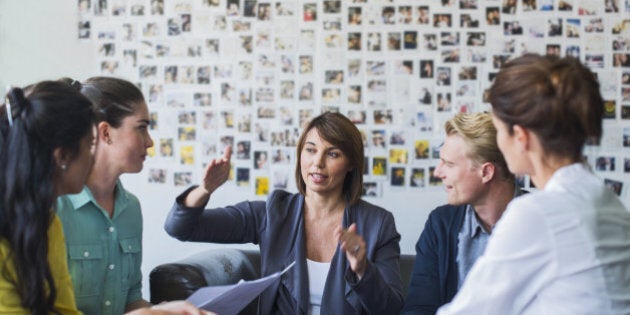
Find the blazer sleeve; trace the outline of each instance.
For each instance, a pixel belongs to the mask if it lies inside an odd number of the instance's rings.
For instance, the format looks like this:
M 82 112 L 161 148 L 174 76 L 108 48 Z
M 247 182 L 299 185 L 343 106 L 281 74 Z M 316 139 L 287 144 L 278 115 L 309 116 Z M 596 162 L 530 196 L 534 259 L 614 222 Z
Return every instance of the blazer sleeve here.
M 440 301 L 440 290 L 441 286 L 438 276 L 438 238 L 433 226 L 434 216 L 430 216 L 426 222 L 424 229 L 419 238 L 416 245 L 416 256 L 413 270 L 411 276 L 407 297 L 402 314 L 411 314 L 434 315 L 442 304 Z
M 401 309 L 403 305 L 402 284 L 400 274 L 399 257 L 400 259 L 400 235 L 396 230 L 394 219 L 392 214 L 388 212 L 383 218 L 378 232 L 377 243 L 373 254 L 372 259 L 368 259 L 366 271 L 363 278 L 359 281 L 355 281 L 356 277 L 348 266 L 345 277 L 350 286 L 357 294 L 364 308 L 375 314 L 397 314 Z
M 167 233 L 171 236 L 182 241 L 225 243 L 246 243 L 250 242 L 258 244 L 260 232 L 264 227 L 265 221 L 266 201 L 245 201 L 228 207 L 211 209 L 204 209 L 203 207 L 191 208 L 184 206 L 183 200 L 194 187 L 191 187 L 176 198 L 175 202 L 168 215 L 164 226 Z

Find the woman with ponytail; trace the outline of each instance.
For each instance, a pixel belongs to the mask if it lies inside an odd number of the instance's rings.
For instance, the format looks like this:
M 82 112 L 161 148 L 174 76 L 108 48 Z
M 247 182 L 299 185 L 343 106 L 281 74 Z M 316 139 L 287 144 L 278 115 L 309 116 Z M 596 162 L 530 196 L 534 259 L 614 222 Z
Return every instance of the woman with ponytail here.
M 88 175 L 92 162 L 92 152 L 94 141 L 94 111 L 90 101 L 68 85 L 60 82 L 47 81 L 30 87 L 28 98 L 20 88 L 11 89 L 7 96 L 5 106 L 0 107 L 0 305 L 0 313 L 65 314 L 77 314 L 70 277 L 68 273 L 62 227 L 53 207 L 56 196 L 80 191 Z
M 149 111 L 141 91 L 132 82 L 112 77 L 92 77 L 81 83 L 66 79 L 93 103 L 97 114 L 96 118 L 97 142 L 94 164 L 85 185 L 78 193 L 62 196 L 57 201 L 58 214 L 63 224 L 67 247 L 69 252 L 68 263 L 74 286 L 77 306 L 85 314 L 112 314 L 116 315 L 151 305 L 142 296 L 142 275 L 141 271 L 143 222 L 140 203 L 137 197 L 123 187 L 120 176 L 125 173 L 139 173 L 142 169 L 148 148 L 154 145 L 149 133 Z
M 497 143 L 504 156 L 511 172 L 517 175 L 529 175 L 538 190 L 511 201 L 493 233 L 483 255 L 476 262 L 452 303 L 440 308 L 439 314 L 630 314 L 630 213 L 615 194 L 591 170 L 582 157 L 585 143 L 598 143 L 602 135 L 602 123 L 604 104 L 596 76 L 577 59 L 569 57 L 545 56 L 530 54 L 511 60 L 501 68 L 489 93 L 494 124 L 497 130 Z

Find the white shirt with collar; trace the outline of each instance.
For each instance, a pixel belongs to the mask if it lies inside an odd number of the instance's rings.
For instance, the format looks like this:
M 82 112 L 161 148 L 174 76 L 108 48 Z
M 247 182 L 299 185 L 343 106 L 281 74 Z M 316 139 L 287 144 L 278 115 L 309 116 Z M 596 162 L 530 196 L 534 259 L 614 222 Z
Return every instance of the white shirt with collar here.
M 511 202 L 493 232 L 485 252 L 477 261 L 468 275 L 461 289 L 452 302 L 439 309 L 438 315 L 462 314 L 630 314 L 630 213 L 608 187 L 584 165 L 579 163 L 564 167 L 556 171 L 543 190 L 524 195 Z

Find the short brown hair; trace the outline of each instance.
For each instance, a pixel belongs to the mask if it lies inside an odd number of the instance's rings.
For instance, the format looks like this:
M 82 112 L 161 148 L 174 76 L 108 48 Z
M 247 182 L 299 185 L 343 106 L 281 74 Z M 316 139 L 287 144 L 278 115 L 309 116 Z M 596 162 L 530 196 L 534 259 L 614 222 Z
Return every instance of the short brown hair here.
M 527 54 L 506 63 L 498 73 L 490 91 L 489 99 L 492 105 L 494 115 L 506 124 L 511 134 L 515 125 L 519 125 L 532 131 L 537 135 L 546 153 L 562 157 L 569 157 L 576 161 L 582 160 L 582 148 L 586 142 L 599 143 L 602 133 L 602 123 L 604 104 L 595 74 L 578 60 L 572 57 L 543 56 L 535 54 Z
M 339 148 L 347 158 L 352 169 L 345 177 L 343 187 L 343 192 L 346 196 L 350 204 L 355 204 L 360 200 L 363 188 L 364 149 L 361 135 L 357 127 L 345 116 L 339 113 L 329 112 L 325 112 L 311 120 L 303 131 L 298 142 L 295 174 L 296 182 L 299 192 L 304 196 L 306 192 L 306 185 L 301 173 L 301 153 L 305 143 L 306 136 L 310 130 L 316 129 L 321 138 Z

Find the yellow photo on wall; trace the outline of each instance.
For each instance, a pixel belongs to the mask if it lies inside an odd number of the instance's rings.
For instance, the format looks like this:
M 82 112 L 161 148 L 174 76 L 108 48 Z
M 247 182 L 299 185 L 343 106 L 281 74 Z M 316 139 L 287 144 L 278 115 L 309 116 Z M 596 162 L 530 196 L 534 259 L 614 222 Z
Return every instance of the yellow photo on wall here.
M 194 145 L 184 145 L 180 147 L 180 161 L 182 165 L 193 165 L 194 163 Z
M 414 145 L 415 149 L 415 159 L 428 159 L 429 155 L 429 140 L 424 139 L 422 140 L 416 140 Z
M 372 175 L 386 175 L 387 163 L 387 159 L 384 157 L 375 157 L 373 158 Z
M 269 192 L 269 177 L 256 177 L 255 184 L 255 194 L 258 195 L 267 195 Z
M 389 152 L 389 163 L 406 164 L 408 161 L 408 149 L 396 148 L 394 149 L 390 149 Z

